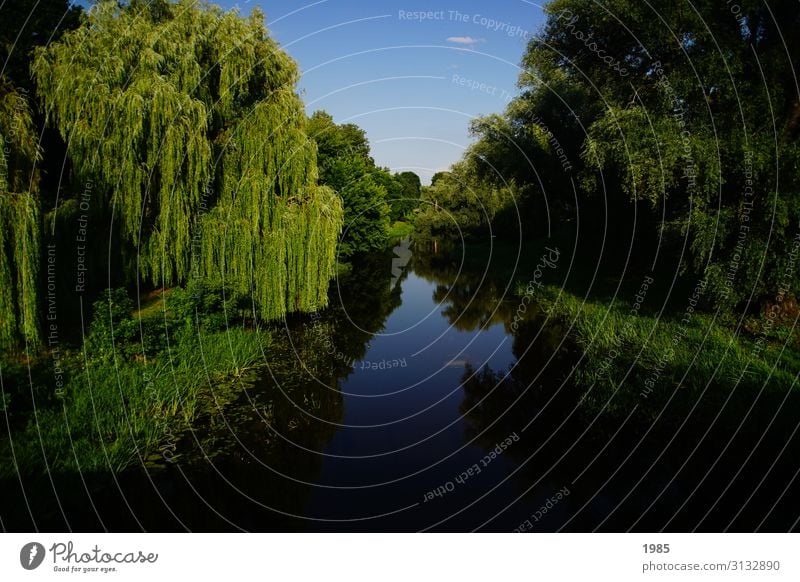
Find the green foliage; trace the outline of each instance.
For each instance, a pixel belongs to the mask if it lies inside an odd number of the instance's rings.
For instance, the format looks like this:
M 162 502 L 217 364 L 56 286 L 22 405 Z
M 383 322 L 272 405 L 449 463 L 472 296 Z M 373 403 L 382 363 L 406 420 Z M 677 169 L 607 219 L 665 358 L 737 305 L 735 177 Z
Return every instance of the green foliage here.
M 36 196 L 38 185 L 38 174 L 34 168 L 40 157 L 40 153 L 27 98 L 23 93 L 13 88 L 5 78 L 0 78 L 0 315 L 0 349 L 9 349 L 16 345 L 21 337 L 34 346 L 39 340 L 39 318 L 38 305 L 40 241 L 39 206 Z
M 410 237 L 414 230 L 414 225 L 408 222 L 398 221 L 391 225 L 388 236 L 389 236 L 390 241 L 398 241 L 404 238 Z
M 40 266 L 42 189 L 42 174 L 50 170 L 55 175 L 59 169 L 48 165 L 43 156 L 54 143 L 50 134 L 42 132 L 42 114 L 36 110 L 36 88 L 30 74 L 30 64 L 34 48 L 58 39 L 63 32 L 78 26 L 81 9 L 65 0 L 42 2 L 35 0 L 19 0 L 2 6 L 3 25 L 0 29 L 0 61 L 3 65 L 0 81 L 0 350 L 16 349 L 23 338 L 30 348 L 40 343 L 40 322 L 41 290 L 46 289 L 51 299 L 55 288 L 53 263 L 47 263 L 47 280 L 39 279 Z M 52 158 L 60 165 L 64 159 L 56 154 Z
M 435 185 L 438 180 L 442 178 L 448 174 L 448 172 L 444 171 L 439 171 L 441 172 L 437 172 L 432 176 L 431 181 L 431 185 Z
M 394 191 L 389 191 L 389 202 L 391 209 L 391 219 L 394 221 L 401 220 L 409 216 L 414 209 L 418 207 L 421 195 L 421 182 L 419 176 L 413 172 L 407 171 L 396 174 L 391 178 L 399 185 Z
M 49 406 L 39 406 L 35 417 L 31 417 L 24 429 L 13 435 L 8 445 L 13 446 L 16 467 L 9 463 L 0 466 L 0 474 L 13 474 L 17 469 L 21 474 L 41 473 L 47 466 L 52 473 L 84 471 L 119 471 L 147 460 L 172 459 L 178 439 L 212 406 L 221 406 L 239 394 L 241 385 L 231 379 L 258 360 L 269 336 L 237 329 L 190 338 L 186 335 L 180 343 L 173 343 L 170 357 L 154 358 L 145 363 L 122 358 L 111 360 L 100 354 L 91 354 L 84 369 L 82 355 L 76 353 L 61 362 L 68 377 L 62 391 Z
M 779 31 L 800 24 L 797 8 L 784 1 L 768 7 L 755 0 L 738 3 L 740 18 L 724 3 L 706 1 L 695 3 L 690 11 L 679 4 L 658 7 L 658 15 L 647 4 L 618 0 L 606 12 L 587 0 L 558 0 L 547 6 L 549 17 L 543 36 L 530 44 L 525 60 L 526 72 L 522 82 L 534 93 L 547 93 L 547 81 L 557 73 L 582 93 L 596 95 L 593 100 L 583 99 L 578 111 L 588 132 L 583 151 L 588 189 L 596 187 L 593 171 L 602 170 L 608 178 L 618 176 L 621 193 L 633 200 L 648 200 L 658 214 L 666 210 L 667 234 L 676 238 L 689 237 L 690 253 L 686 266 L 709 277 L 710 294 L 718 304 L 733 306 L 753 294 L 757 301 L 773 300 L 800 282 L 800 270 L 790 268 L 787 252 L 800 224 L 800 174 L 796 165 L 800 112 L 795 85 L 785 82 L 796 74 L 796 67 L 787 57 L 800 49 L 797 38 L 784 38 Z M 597 46 L 624 64 L 624 81 L 577 35 L 577 29 L 592 34 Z M 775 125 L 763 123 L 766 110 L 773 113 Z M 611 12 L 625 16 L 618 21 L 610 17 Z M 776 138 L 781 148 L 776 158 Z
M 184 288 L 174 288 L 166 297 L 163 308 L 167 316 L 176 322 L 180 322 L 187 330 L 223 331 L 236 322 L 243 322 L 253 323 L 253 301 L 250 297 L 233 293 L 221 285 L 211 284 L 201 281 L 193 281 Z
M 778 2 L 768 6 L 757 0 L 738 2 L 739 18 L 728 4 L 705 0 L 694 3 L 689 11 L 682 2 L 656 6 L 630 0 L 615 0 L 602 6 L 591 0 L 555 0 L 547 5 L 548 21 L 541 34 L 531 40 L 522 61 L 521 95 L 510 104 L 504 115 L 481 118 L 472 125 L 478 140 L 471 153 L 481 156 L 503 180 L 514 180 L 527 195 L 542 188 L 554 202 L 547 211 L 577 213 L 571 177 L 583 188 L 577 201 L 583 213 L 607 212 L 610 221 L 621 221 L 633 205 L 644 213 L 640 218 L 655 231 L 663 226 L 666 244 L 689 243 L 682 267 L 706 276 L 710 283 L 709 295 L 719 304 L 731 307 L 753 295 L 757 302 L 781 300 L 786 290 L 800 285 L 800 274 L 788 252 L 800 227 L 800 172 L 795 161 L 800 150 L 800 105 L 797 100 L 796 67 L 787 56 L 798 53 L 800 40 L 782 35 L 780 30 L 800 25 L 800 14 L 791 2 Z M 610 233 L 627 236 L 627 228 Z M 768 111 L 775 123 L 764 121 Z
M 93 317 L 85 344 L 86 351 L 96 360 L 110 362 L 114 359 L 115 350 L 119 350 L 121 346 L 134 340 L 139 330 L 135 321 L 130 317 L 133 310 L 133 303 L 125 289 L 109 289 L 92 306 Z
M 0 466 L 0 475 L 11 474 L 16 470 L 23 474 L 43 472 L 47 466 L 51 472 L 100 471 L 119 471 L 145 460 L 161 460 L 174 454 L 181 435 L 198 423 L 203 415 L 232 401 L 247 382 L 245 374 L 255 366 L 271 341 L 269 333 L 233 326 L 238 320 L 214 319 L 225 306 L 218 299 L 218 289 L 203 286 L 190 290 L 174 290 L 170 293 L 166 311 L 159 317 L 140 319 L 133 315 L 133 303 L 125 289 L 107 289 L 93 305 L 93 315 L 83 350 L 63 350 L 59 352 L 57 372 L 50 357 L 32 364 L 43 369 L 44 383 L 50 385 L 55 374 L 64 380 L 58 391 L 36 389 L 35 413 L 1 447 L 3 454 L 9 453 L 5 446 L 13 447 L 16 468 L 10 462 Z M 16 400 L 23 397 L 21 388 L 31 382 L 25 370 L 10 371 L 4 361 L 6 388 Z M 197 318 L 192 313 L 195 308 L 212 309 L 205 316 Z
M 389 212 L 388 218 L 390 223 L 403 218 L 413 206 L 408 205 L 408 200 L 405 199 L 405 185 L 401 179 L 399 174 L 392 175 L 388 168 L 378 168 L 370 174 L 373 178 L 386 191 L 385 199 Z
M 342 176 L 332 171 L 332 166 L 339 159 L 352 157 L 363 162 L 366 167 L 374 167 L 374 162 L 370 157 L 370 149 L 365 131 L 353 124 L 345 124 L 337 125 L 330 114 L 321 110 L 313 113 L 308 122 L 308 132 L 317 144 L 320 182 L 330 186 L 338 191 L 347 182 L 341 182 Z
M 481 177 L 481 166 L 484 162 L 477 158 L 470 156 L 453 166 L 450 172 L 440 174 L 435 183 L 422 189 L 420 208 L 416 216 L 415 227 L 423 236 L 440 235 L 462 237 L 492 229 L 494 223 L 501 213 L 514 210 L 520 193 L 514 184 L 496 184 Z
M 29 71 L 31 54 L 34 48 L 58 39 L 64 31 L 76 28 L 80 22 L 81 8 L 67 0 L 17 0 L 2 4 L 3 25 L 0 29 L 0 62 L 4 63 L 4 74 L 17 87 L 30 92 L 34 89 Z
M 25 92 L 14 88 L 6 77 L 0 77 L 0 145 L 2 153 L 0 157 L 0 192 L 27 192 L 31 190 L 35 193 L 38 186 L 38 175 L 35 169 L 35 164 L 41 157 L 36 132 L 33 124 L 29 102 Z
M 645 314 L 631 315 L 631 305 L 616 301 L 612 303 L 575 296 L 559 288 L 546 286 L 537 296 L 537 301 L 549 318 L 571 329 L 570 342 L 577 345 L 585 361 L 574 371 L 577 384 L 588 391 L 583 401 L 594 408 L 604 406 L 607 400 L 613 397 L 612 409 L 627 411 L 637 403 L 654 416 L 662 413 L 676 386 L 681 386 L 676 399 L 686 411 L 697 404 L 702 395 L 703 405 L 716 412 L 729 394 L 731 385 L 736 387 L 744 402 L 768 386 L 769 393 L 782 394 L 794 387 L 798 361 L 795 354 L 785 348 L 785 341 L 759 334 L 738 333 L 722 325 L 714 316 L 695 313 L 658 317 Z M 517 292 L 520 296 L 525 292 L 518 288 Z
M 344 230 L 340 244 L 340 253 L 345 257 L 385 247 L 388 240 L 389 216 L 389 208 L 385 201 L 386 191 L 372 175 L 367 174 L 342 189 L 341 194 L 346 209 Z
M 40 341 L 38 302 L 39 218 L 38 207 L 33 197 L 27 194 L 0 193 L 0 311 L 2 318 L 0 325 L 0 349 L 8 349 L 17 343 L 18 338 L 23 337 L 30 344 L 35 345 Z
M 94 205 L 117 216 L 125 243 L 124 255 L 137 257 L 141 274 L 158 286 L 187 281 L 193 276 L 224 284 L 239 293 L 252 293 L 263 318 L 278 318 L 291 311 L 312 311 L 325 304 L 327 285 L 335 270 L 335 242 L 341 229 L 342 211 L 338 198 L 328 189 L 317 187 L 316 150 L 306 134 L 306 119 L 294 86 L 299 76 L 295 64 L 268 35 L 258 9 L 247 18 L 187 0 L 122 6 L 111 0 L 99 1 L 79 29 L 64 35 L 61 40 L 37 51 L 33 68 L 43 106 L 66 142 L 77 181 L 94 180 Z
M 144 464 L 157 464 L 195 450 L 202 465 L 208 462 L 208 455 L 233 454 L 236 442 L 229 448 L 216 439 L 230 439 L 231 421 L 246 431 L 250 420 L 260 427 L 265 419 L 277 430 L 295 430 L 304 445 L 321 436 L 312 418 L 326 418 L 325 427 L 342 422 L 342 395 L 335 383 L 352 371 L 353 362 L 363 358 L 370 338 L 384 327 L 386 319 L 400 302 L 400 287 L 391 288 L 391 251 L 363 256 L 352 273 L 342 273 L 342 283 L 347 290 L 339 303 L 313 315 L 293 317 L 264 330 L 253 323 L 251 299 L 227 294 L 224 287 L 202 282 L 149 294 L 138 311 L 125 289 L 107 289 L 95 303 L 85 345 L 78 349 L 62 348 L 55 357 L 35 358 L 23 365 L 11 358 L 0 359 L 4 381 L 2 407 L 8 411 L 10 438 L 0 440 L 0 456 L 15 460 L 0 465 L 0 477 L 67 473 L 119 471 Z M 320 450 L 330 436 L 328 429 L 316 447 Z M 59 389 L 53 390 L 53 377 L 59 378 Z M 190 454 L 182 459 L 188 466 L 193 460 Z M 239 398 L 247 387 L 248 398 Z M 243 309 L 250 301 L 250 313 Z
M 337 125 L 329 114 L 323 111 L 316 111 L 309 120 L 309 135 L 317 142 L 320 178 L 320 182 L 336 191 L 340 195 L 344 211 L 344 225 L 339 248 L 340 255 L 345 258 L 358 254 L 381 249 L 386 246 L 390 221 L 390 206 L 388 200 L 400 193 L 399 185 L 387 171 L 376 167 L 374 161 L 369 155 L 369 145 L 364 131 L 353 124 Z

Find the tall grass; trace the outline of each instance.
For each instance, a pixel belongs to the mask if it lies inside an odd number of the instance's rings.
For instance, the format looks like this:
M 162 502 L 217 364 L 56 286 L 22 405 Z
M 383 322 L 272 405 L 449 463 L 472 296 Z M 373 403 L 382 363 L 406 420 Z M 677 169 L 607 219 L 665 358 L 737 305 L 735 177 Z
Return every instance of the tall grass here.
M 120 471 L 132 465 L 169 460 L 180 454 L 179 442 L 182 434 L 206 414 L 224 406 L 237 397 L 251 370 L 258 365 L 271 336 L 267 332 L 236 327 L 212 330 L 177 321 L 174 313 L 169 313 L 165 323 L 164 313 L 141 326 L 146 332 L 137 338 L 111 343 L 99 314 L 84 346 L 63 352 L 60 361 L 65 383 L 57 393 L 48 388 L 31 390 L 24 366 L 16 368 L 17 386 L 4 385 L 4 396 L 9 400 L 11 437 L 0 440 L 0 454 L 5 460 L 0 466 L 0 477 L 23 473 L 90 471 Z M 38 377 L 53 384 L 53 360 L 45 356 L 38 361 Z M 144 350 L 145 343 L 164 347 L 157 350 Z M 123 332 L 128 322 L 121 318 L 117 327 Z M 147 327 L 163 329 L 159 335 Z M 25 404 L 26 389 L 32 396 Z M 148 333 L 159 338 L 143 339 Z
M 548 317 L 569 329 L 569 342 L 575 349 L 575 359 L 583 358 L 573 375 L 585 393 L 585 403 L 629 410 L 634 404 L 655 414 L 668 403 L 680 410 L 701 400 L 703 406 L 718 407 L 727 403 L 734 407 L 753 402 L 756 394 L 779 395 L 797 388 L 795 379 L 800 367 L 800 357 L 795 345 L 782 328 L 762 333 L 763 326 L 750 326 L 750 332 L 729 324 L 709 313 L 677 313 L 660 317 L 648 313 L 631 314 L 632 303 L 596 299 L 583 299 L 558 288 L 545 286 L 536 299 Z M 521 295 L 525 290 L 519 287 L 516 292 Z

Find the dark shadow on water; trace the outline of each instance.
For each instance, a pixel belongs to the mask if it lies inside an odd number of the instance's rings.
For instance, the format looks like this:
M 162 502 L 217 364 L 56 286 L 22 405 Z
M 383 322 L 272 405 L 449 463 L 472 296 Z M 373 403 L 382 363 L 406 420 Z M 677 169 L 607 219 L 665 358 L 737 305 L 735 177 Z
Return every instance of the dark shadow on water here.
M 434 252 L 420 244 L 393 286 L 391 253 L 364 258 L 331 287 L 331 306 L 318 316 L 298 316 L 273 327 L 273 339 L 257 377 L 247 378 L 235 402 L 204 417 L 194 433 L 183 435 L 175 463 L 152 464 L 120 473 L 23 477 L 25 495 L 16 479 L 0 483 L 0 516 L 7 531 L 182 531 L 505 531 L 750 530 L 783 531 L 794 527 L 800 450 L 794 431 L 800 421 L 800 396 L 767 390 L 759 399 L 742 391 L 722 410 L 717 399 L 706 399 L 691 413 L 691 400 L 655 394 L 647 401 L 604 406 L 611 393 L 587 395 L 593 387 L 576 385 L 574 378 L 581 354 L 562 323 L 550 319 L 532 303 L 523 320 L 513 324 L 520 303 L 509 292 L 522 277 L 512 269 L 491 272 L 450 252 Z

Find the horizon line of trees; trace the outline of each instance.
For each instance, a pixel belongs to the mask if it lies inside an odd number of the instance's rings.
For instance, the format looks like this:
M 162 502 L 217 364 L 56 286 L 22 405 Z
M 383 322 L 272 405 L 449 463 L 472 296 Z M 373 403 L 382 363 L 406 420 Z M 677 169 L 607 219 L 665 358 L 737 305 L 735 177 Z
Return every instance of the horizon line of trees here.
M 674 272 L 693 273 L 707 280 L 710 300 L 721 307 L 742 309 L 793 302 L 800 280 L 796 241 L 800 239 L 800 37 L 790 32 L 800 27 L 800 12 L 795 1 L 737 0 L 735 15 L 729 4 L 710 0 L 653 5 L 632 0 L 615 0 L 600 5 L 592 0 L 554 0 L 545 5 L 547 20 L 542 32 L 530 40 L 521 62 L 520 92 L 503 113 L 476 118 L 470 129 L 477 140 L 450 173 L 438 177 L 428 193 L 438 208 L 420 210 L 420 223 L 446 235 L 454 231 L 445 214 L 456 217 L 462 228 L 484 228 L 498 217 L 519 211 L 524 236 L 541 236 L 551 227 L 580 220 L 592 246 L 602 234 L 609 247 L 632 253 L 644 270 L 657 259 Z
M 47 317 L 56 313 L 63 322 L 75 317 L 77 297 L 86 296 L 88 306 L 104 288 L 138 285 L 146 289 L 200 282 L 225 287 L 228 294 L 250 297 L 260 317 L 269 321 L 293 312 L 312 312 L 327 305 L 329 281 L 335 276 L 337 258 L 347 258 L 385 246 L 391 223 L 409 216 L 419 197 L 419 177 L 409 172 L 394 175 L 373 163 L 364 131 L 352 124 L 336 125 L 324 111 L 308 117 L 295 88 L 300 75 L 294 61 L 270 37 L 259 8 L 247 16 L 190 0 L 98 0 L 87 12 L 65 0 L 43 3 L 21 0 L 3 9 L 4 25 L 0 35 L 3 65 L 0 83 L 0 350 L 40 346 Z
M 408 171 L 393 174 L 389 169 L 377 166 L 370 153 L 370 146 L 364 130 L 353 123 L 336 124 L 329 113 L 321 110 L 313 113 L 309 120 L 309 134 L 317 145 L 320 183 L 332 188 L 341 196 L 344 207 L 344 224 L 338 252 L 341 258 L 347 259 L 355 255 L 383 249 L 387 246 L 390 225 L 396 221 L 411 220 L 413 211 L 419 203 L 422 182 L 416 173 Z

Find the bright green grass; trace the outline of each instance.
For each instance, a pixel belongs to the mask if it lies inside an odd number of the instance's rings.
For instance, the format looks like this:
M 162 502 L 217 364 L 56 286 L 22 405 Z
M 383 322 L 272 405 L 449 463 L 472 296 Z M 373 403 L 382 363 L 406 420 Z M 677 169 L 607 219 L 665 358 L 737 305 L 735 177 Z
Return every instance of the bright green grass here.
M 583 355 L 584 360 L 574 373 L 577 381 L 586 392 L 586 400 L 602 405 L 613 396 L 610 406 L 629 410 L 632 404 L 659 411 L 670 399 L 676 405 L 696 402 L 701 394 L 705 405 L 720 406 L 732 395 L 731 402 L 750 401 L 763 388 L 767 395 L 797 389 L 796 376 L 800 368 L 796 339 L 787 338 L 782 327 L 771 328 L 768 333 L 735 331 L 735 326 L 723 324 L 710 313 L 676 313 L 660 318 L 652 314 L 631 315 L 631 304 L 619 301 L 583 299 L 555 287 L 545 287 L 536 297 L 546 314 L 571 329 L 569 334 L 578 356 Z M 521 294 L 525 291 L 519 286 L 516 293 Z
M 174 289 L 164 289 L 163 291 L 159 290 L 152 293 L 148 296 L 141 299 L 141 308 L 133 313 L 133 317 L 145 319 L 155 317 L 164 317 L 165 306 L 169 298 Z
M 389 229 L 388 237 L 391 242 L 410 236 L 414 230 L 413 224 L 402 221 L 396 221 Z
M 145 462 L 175 457 L 179 437 L 201 417 L 235 398 L 244 384 L 242 380 L 261 358 L 262 349 L 270 342 L 267 333 L 233 328 L 229 330 L 206 333 L 187 330 L 174 340 L 172 347 L 150 360 L 125 358 L 90 358 L 85 362 L 81 351 L 66 352 L 62 360 L 66 381 L 61 394 L 40 397 L 28 415 L 28 423 L 0 443 L 0 452 L 6 461 L 0 466 L 0 476 L 13 475 L 18 470 L 23 473 L 121 470 Z

